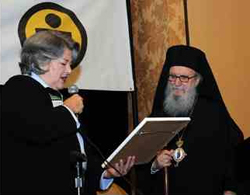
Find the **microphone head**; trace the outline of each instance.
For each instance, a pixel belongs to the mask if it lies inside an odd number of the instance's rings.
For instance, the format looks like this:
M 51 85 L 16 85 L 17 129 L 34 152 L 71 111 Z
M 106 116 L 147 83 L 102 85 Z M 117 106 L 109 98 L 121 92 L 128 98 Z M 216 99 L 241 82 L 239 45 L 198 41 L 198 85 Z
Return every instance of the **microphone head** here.
M 70 151 L 70 160 L 73 162 L 86 162 L 87 160 L 87 159 L 86 155 L 78 151 Z
M 73 85 L 68 88 L 68 93 L 71 94 L 77 94 L 79 91 L 78 87 L 75 85 Z

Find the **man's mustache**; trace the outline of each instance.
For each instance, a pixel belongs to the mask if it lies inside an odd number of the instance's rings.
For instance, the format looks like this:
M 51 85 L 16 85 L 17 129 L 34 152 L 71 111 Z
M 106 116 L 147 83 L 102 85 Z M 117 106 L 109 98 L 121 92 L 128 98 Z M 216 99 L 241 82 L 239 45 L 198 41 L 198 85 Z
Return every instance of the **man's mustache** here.
M 185 91 L 189 88 L 186 86 L 171 86 L 171 90 L 181 90 Z

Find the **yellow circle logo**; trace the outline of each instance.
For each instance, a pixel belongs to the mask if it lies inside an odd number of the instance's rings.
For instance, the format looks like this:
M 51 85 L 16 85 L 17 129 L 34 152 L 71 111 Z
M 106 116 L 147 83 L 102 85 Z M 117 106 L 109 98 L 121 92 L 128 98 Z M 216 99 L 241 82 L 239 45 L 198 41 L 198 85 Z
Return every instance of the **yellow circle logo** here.
M 77 42 L 79 46 L 79 53 L 75 64 L 72 64 L 72 69 L 79 65 L 84 56 L 86 52 L 87 46 L 87 35 L 85 29 L 79 20 L 73 12 L 57 4 L 49 2 L 45 3 L 41 3 L 36 5 L 32 7 L 24 14 L 19 23 L 18 30 L 19 38 L 22 46 L 27 38 L 39 31 L 44 30 L 53 30 L 60 31 L 67 34 L 73 38 Z

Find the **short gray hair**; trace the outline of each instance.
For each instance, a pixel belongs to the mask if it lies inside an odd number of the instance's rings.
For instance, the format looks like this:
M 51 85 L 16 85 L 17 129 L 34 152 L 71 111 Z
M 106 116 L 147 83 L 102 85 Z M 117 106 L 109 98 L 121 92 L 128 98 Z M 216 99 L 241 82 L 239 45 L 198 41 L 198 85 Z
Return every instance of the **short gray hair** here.
M 27 39 L 26 40 L 23 45 L 20 56 L 21 61 L 19 64 L 22 74 L 26 74 L 30 75 L 32 71 L 33 72 L 39 75 L 47 72 L 43 68 L 43 66 L 51 61 L 62 57 L 63 53 L 66 48 L 72 51 L 72 63 L 75 63 L 78 53 L 78 44 L 69 36 L 65 34 L 58 31 L 45 30 L 36 33 Z

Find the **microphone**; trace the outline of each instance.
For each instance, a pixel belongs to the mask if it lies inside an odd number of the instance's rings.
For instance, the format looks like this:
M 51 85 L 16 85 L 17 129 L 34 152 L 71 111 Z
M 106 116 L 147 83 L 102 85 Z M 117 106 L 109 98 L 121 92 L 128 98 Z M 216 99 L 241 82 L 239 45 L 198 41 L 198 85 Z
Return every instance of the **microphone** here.
M 86 155 L 80 152 L 76 151 L 70 151 L 70 158 L 72 162 L 86 162 L 87 160 L 87 159 Z
M 76 86 L 78 85 L 70 85 L 72 86 L 68 87 L 68 93 L 71 95 L 78 94 L 79 90 L 80 89 Z M 75 115 L 78 119 L 78 114 L 76 113 L 75 114 Z
M 77 94 L 79 91 L 79 87 L 78 89 L 77 85 L 73 85 L 68 88 L 68 93 L 72 95 L 75 94 Z

